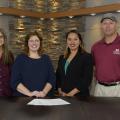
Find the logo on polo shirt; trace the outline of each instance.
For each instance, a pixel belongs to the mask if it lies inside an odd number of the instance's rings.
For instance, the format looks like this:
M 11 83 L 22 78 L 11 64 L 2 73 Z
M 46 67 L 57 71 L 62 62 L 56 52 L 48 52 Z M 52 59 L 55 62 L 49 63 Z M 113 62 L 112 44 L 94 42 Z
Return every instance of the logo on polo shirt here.
M 120 55 L 120 50 L 118 48 L 114 50 L 113 53 L 113 54 Z

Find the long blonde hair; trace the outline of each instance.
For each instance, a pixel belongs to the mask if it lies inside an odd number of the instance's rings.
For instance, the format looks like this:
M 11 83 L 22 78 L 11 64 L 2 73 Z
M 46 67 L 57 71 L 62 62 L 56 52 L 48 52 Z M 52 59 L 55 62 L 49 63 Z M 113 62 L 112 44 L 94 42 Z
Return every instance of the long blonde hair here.
M 12 64 L 13 62 L 13 58 L 12 53 L 8 50 L 7 37 L 3 29 L 0 28 L 0 33 L 3 35 L 4 43 L 2 46 L 3 53 L 2 54 L 2 60 L 4 64 Z

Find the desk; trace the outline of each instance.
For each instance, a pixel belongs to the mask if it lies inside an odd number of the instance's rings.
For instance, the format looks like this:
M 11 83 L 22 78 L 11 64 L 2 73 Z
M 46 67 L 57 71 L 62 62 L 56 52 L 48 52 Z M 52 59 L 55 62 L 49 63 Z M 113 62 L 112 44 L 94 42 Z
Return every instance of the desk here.
M 19 97 L 5 98 L 1 97 L 0 100 L 0 120 L 120 120 L 120 98 L 96 98 L 92 97 L 88 98 L 61 98 L 71 103 L 70 105 L 56 106 L 30 106 L 26 105 L 27 103 L 33 99 L 34 98 L 23 97 Z

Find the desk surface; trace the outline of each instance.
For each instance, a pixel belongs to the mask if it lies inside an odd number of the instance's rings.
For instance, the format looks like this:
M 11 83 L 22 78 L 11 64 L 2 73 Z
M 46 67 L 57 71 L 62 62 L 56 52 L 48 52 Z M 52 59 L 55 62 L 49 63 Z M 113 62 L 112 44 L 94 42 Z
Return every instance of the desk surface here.
M 71 103 L 70 105 L 56 106 L 30 106 L 26 105 L 28 102 L 32 100 L 32 98 L 22 97 L 4 98 L 1 97 L 0 100 L 0 120 L 115 120 L 120 120 L 120 98 L 91 98 L 93 97 L 87 98 L 61 98 Z

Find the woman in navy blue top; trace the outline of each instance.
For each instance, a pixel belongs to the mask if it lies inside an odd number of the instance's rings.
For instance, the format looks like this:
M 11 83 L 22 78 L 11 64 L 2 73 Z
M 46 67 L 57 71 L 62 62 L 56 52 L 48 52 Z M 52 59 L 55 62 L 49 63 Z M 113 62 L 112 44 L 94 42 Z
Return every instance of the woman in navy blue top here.
M 78 96 L 89 96 L 89 87 L 92 79 L 93 67 L 92 62 L 92 58 L 90 54 L 86 52 L 85 51 L 82 46 L 83 45 L 81 36 L 76 30 L 72 30 L 68 32 L 66 36 L 67 46 L 67 48 L 65 54 L 60 56 L 58 64 L 58 67 L 56 73 L 57 84 L 58 90 L 60 95 L 65 96 L 71 96 L 69 97 Z
M 53 67 L 50 59 L 47 55 L 43 54 L 42 53 L 42 39 L 38 33 L 36 32 L 32 32 L 28 34 L 25 39 L 25 53 L 20 55 L 17 57 L 13 66 L 12 71 L 11 85 L 14 91 L 14 96 L 19 96 L 24 95 L 32 97 L 33 96 L 39 97 L 43 97 L 52 95 L 52 91 L 55 85 L 55 76 Z

